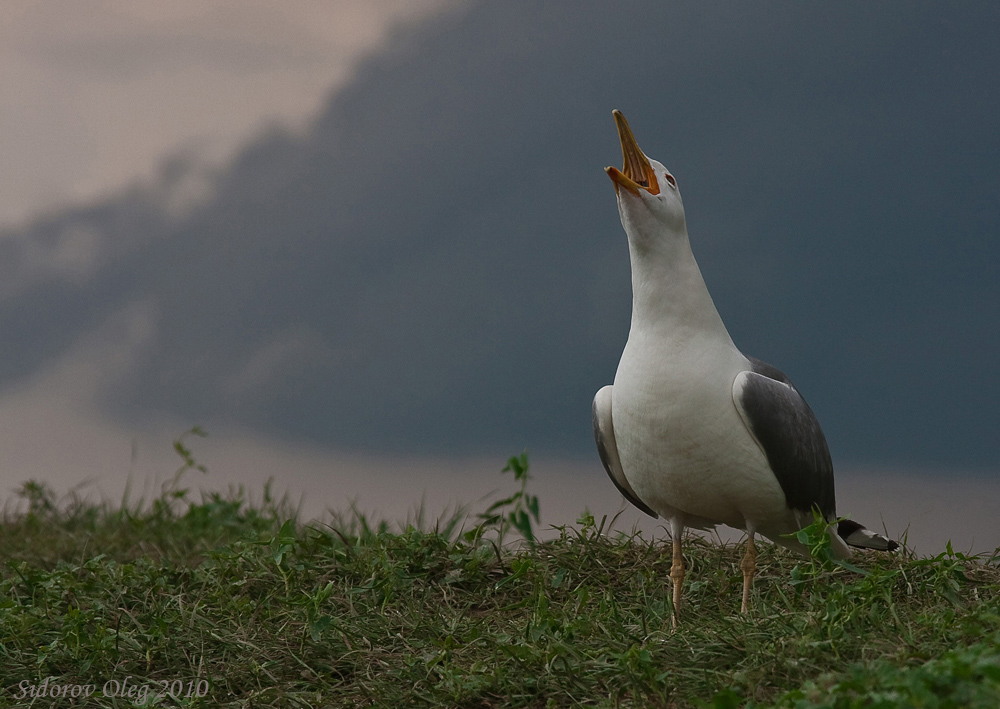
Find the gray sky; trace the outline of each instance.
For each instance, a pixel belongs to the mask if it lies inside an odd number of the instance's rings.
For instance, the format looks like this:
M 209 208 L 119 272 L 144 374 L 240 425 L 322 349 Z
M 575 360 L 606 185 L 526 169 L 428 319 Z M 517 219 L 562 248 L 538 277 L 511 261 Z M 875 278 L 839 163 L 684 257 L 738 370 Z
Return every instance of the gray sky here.
M 446 6 L 444 0 L 289 0 L 280 4 L 251 0 L 235 4 L 214 0 L 63 2 L 59 0 L 10 0 L 0 19 L 0 123 L 6 139 L 0 143 L 0 223 L 17 223 L 55 207 L 108 195 L 137 179 L 152 179 L 164 155 L 195 150 L 200 158 L 216 165 L 265 127 L 274 123 L 300 130 L 322 105 L 329 92 L 349 79 L 359 57 L 381 45 L 393 25 L 414 21 Z
M 381 509 L 395 509 L 415 476 L 439 495 L 465 487 L 398 470 L 468 469 L 469 494 L 490 489 L 490 465 L 527 446 L 548 464 L 552 481 L 579 469 L 584 504 L 618 507 L 591 449 L 588 406 L 594 391 L 610 381 L 628 329 L 628 254 L 603 166 L 621 161 L 610 109 L 624 109 L 645 151 L 673 169 L 685 198 L 695 253 L 736 344 L 791 374 L 820 417 L 844 480 L 885 479 L 879 507 L 863 509 L 896 525 L 920 513 L 928 545 L 940 541 L 941 527 L 917 502 L 933 498 L 957 524 L 958 492 L 995 484 L 1000 458 L 991 353 L 997 350 L 998 102 L 997 10 L 991 5 L 769 3 L 765 11 L 709 2 L 558 5 L 424 2 L 248 4 L 235 14 L 222 3 L 106 3 L 67 13 L 64 3 L 21 3 L 0 23 L 0 159 L 9 166 L 0 181 L 0 328 L 9 344 L 0 360 L 0 479 L 48 478 L 67 484 L 96 475 L 105 490 L 118 490 L 129 469 L 148 477 L 169 472 L 171 436 L 199 422 L 213 433 L 206 449 L 219 482 L 272 473 L 303 491 L 316 477 L 295 470 L 333 470 L 330 489 L 307 492 L 335 507 L 349 489 Z M 839 485 L 841 508 L 868 500 Z M 982 543 L 979 516 L 960 533 Z M 254 450 L 254 474 L 239 451 Z

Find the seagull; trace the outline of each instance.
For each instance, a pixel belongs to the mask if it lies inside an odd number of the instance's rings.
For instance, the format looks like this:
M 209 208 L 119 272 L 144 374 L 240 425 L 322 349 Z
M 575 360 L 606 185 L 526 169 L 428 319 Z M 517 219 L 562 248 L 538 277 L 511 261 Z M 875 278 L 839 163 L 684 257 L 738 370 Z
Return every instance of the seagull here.
M 807 555 L 809 548 L 795 539 L 795 532 L 812 523 L 815 509 L 829 522 L 828 530 L 835 559 L 849 558 L 852 547 L 893 551 L 899 544 L 849 519 L 837 520 L 833 467 L 827 443 L 814 413 L 788 377 L 775 367 L 741 353 L 732 340 L 714 304 L 691 249 L 683 204 L 676 179 L 663 165 L 642 153 L 622 112 L 614 110 L 623 156 L 624 168 L 606 167 L 616 192 L 621 222 L 627 235 L 631 264 L 633 299 L 630 331 L 613 383 L 598 390 L 593 403 L 593 425 L 600 458 L 611 479 L 623 496 L 646 514 L 667 520 L 672 540 L 673 627 L 677 626 L 684 574 L 681 540 L 685 528 L 708 530 L 722 524 L 747 532 L 746 551 L 740 565 L 744 579 L 741 612 L 746 613 L 756 565 L 755 534 Z

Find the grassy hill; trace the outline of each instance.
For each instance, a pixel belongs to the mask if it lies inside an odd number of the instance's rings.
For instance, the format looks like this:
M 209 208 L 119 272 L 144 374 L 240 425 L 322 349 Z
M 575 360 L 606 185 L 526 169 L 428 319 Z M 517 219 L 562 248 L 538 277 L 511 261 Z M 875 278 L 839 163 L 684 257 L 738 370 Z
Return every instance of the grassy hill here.
M 510 542 L 517 525 L 530 535 L 537 503 L 526 490 L 527 473 L 513 460 L 521 487 L 487 513 L 395 528 L 353 514 L 311 525 L 295 520 L 288 505 L 267 495 L 252 505 L 241 491 L 206 495 L 194 503 L 180 486 L 180 475 L 195 463 L 179 440 L 186 466 L 159 499 L 116 506 L 57 499 L 43 486 L 28 482 L 0 525 L 0 706 L 296 707 L 364 706 L 555 707 L 573 706 L 1000 707 L 1000 556 L 972 558 L 948 550 L 934 558 L 859 554 L 853 570 L 824 561 L 820 542 L 812 560 L 761 543 L 751 614 L 739 615 L 741 549 L 692 538 L 685 543 L 688 572 L 680 629 L 670 632 L 669 546 L 634 535 L 608 532 L 607 523 L 583 514 L 577 527 L 559 529 L 558 539 L 530 544 Z

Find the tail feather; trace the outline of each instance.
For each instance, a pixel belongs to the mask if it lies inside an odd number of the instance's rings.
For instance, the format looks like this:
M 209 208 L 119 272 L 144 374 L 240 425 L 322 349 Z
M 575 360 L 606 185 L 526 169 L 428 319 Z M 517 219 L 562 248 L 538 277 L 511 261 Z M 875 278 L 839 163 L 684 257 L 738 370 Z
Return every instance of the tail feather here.
M 894 551 L 900 547 L 898 543 L 882 535 L 869 530 L 859 523 L 845 518 L 837 524 L 837 534 L 851 547 L 873 549 L 883 551 Z

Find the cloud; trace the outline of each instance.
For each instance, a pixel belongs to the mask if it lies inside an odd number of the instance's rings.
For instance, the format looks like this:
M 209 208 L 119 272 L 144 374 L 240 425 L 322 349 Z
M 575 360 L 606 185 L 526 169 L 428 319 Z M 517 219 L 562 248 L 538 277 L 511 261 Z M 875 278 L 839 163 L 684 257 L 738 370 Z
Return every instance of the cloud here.
M 387 42 L 396 23 L 411 22 L 448 6 L 443 0 L 339 0 L 336 4 L 319 0 L 288 0 L 280 5 L 254 0 L 235 5 L 217 0 L 189 0 L 141 4 L 117 0 L 83 6 L 46 0 L 11 7 L 0 27 L 0 121 L 5 137 L 0 146 L 0 224 L 21 223 L 37 210 L 104 198 L 127 183 L 151 178 L 157 160 L 197 140 L 202 163 L 220 164 L 259 131 L 276 124 L 299 128 L 313 115 L 328 92 L 347 81 L 360 58 Z
M 304 363 L 317 360 L 329 363 L 328 349 L 315 331 L 301 325 L 278 333 L 274 337 L 258 346 L 237 364 L 236 372 L 222 378 L 222 389 L 235 396 L 260 396 L 266 393 L 276 380 L 284 384 L 284 379 L 281 374 L 301 368 Z
M 114 312 L 92 331 L 86 333 L 75 342 L 57 360 L 39 371 L 38 376 L 29 380 L 29 385 L 37 386 L 37 381 L 42 381 L 65 397 L 72 398 L 81 406 L 91 405 L 103 391 L 137 372 L 142 356 L 148 353 L 155 342 L 157 330 L 157 309 L 153 302 L 131 302 Z
M 60 225 L 59 229 L 46 238 L 29 238 L 22 235 L 8 238 L 3 244 L 7 259 L 5 269 L 9 275 L 0 288 L 0 297 L 8 298 L 25 288 L 27 284 L 52 278 L 66 279 L 76 283 L 83 283 L 96 269 L 102 244 L 102 235 L 88 225 L 69 222 Z
M 985 326 L 1000 313 L 986 234 L 996 232 L 993 99 L 991 12 L 928 9 L 904 22 L 891 9 L 863 4 L 824 8 L 776 2 L 766 11 L 712 3 L 636 4 L 627 13 L 597 1 L 575 6 L 475 3 L 393 35 L 385 52 L 369 58 L 302 131 L 275 130 L 258 136 L 212 177 L 190 207 L 172 211 L 151 187 L 40 220 L 8 238 L 35 241 L 86 218 L 100 245 L 115 244 L 115 258 L 96 257 L 85 278 L 36 280 L 0 304 L 0 327 L 11 343 L 0 356 L 0 377 L 13 382 L 61 353 L 128 303 L 156 302 L 156 342 L 136 360 L 136 375 L 106 384 L 98 397 L 109 417 L 132 422 L 163 415 L 204 424 L 222 421 L 274 436 L 322 443 L 342 450 L 433 454 L 506 454 L 524 448 L 572 456 L 592 455 L 588 405 L 595 390 L 612 380 L 629 323 L 628 254 L 603 166 L 619 159 L 610 108 L 623 108 L 645 150 L 672 167 L 684 192 L 693 245 L 716 301 L 738 345 L 788 371 L 822 419 L 836 459 L 884 464 L 922 463 L 987 468 L 1000 459 L 992 402 L 999 396 L 990 358 L 1000 335 Z M 632 47 L 652 48 L 638 59 Z

